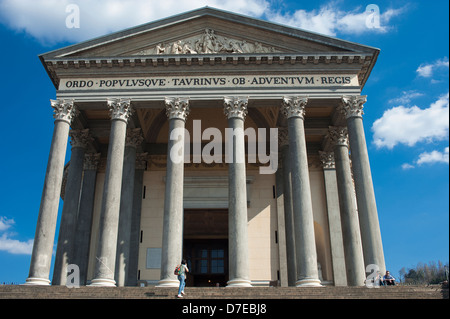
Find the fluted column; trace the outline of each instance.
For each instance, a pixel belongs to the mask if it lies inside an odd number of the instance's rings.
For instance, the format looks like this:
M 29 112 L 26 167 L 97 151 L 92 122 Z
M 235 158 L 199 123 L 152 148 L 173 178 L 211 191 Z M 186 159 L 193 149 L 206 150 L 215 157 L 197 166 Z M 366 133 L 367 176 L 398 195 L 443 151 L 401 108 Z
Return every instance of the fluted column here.
M 336 173 L 338 189 L 341 220 L 346 266 L 347 282 L 349 286 L 363 286 L 365 278 L 365 270 L 361 242 L 359 223 L 353 185 L 349 156 L 347 127 L 330 127 L 328 137 L 333 145 L 336 169 Z
M 91 235 L 91 230 L 93 215 L 93 211 L 95 196 L 96 181 L 98 165 L 100 160 L 101 153 L 87 153 L 84 158 L 84 170 L 78 216 L 77 221 L 75 239 L 74 241 L 76 249 L 74 249 L 74 263 L 79 266 L 80 274 L 80 285 L 86 285 L 89 260 L 89 251 Z
M 69 131 L 70 125 L 73 118 L 76 114 L 76 108 L 74 107 L 73 100 L 63 100 L 51 100 L 51 105 L 54 110 L 54 129 L 46 172 L 42 195 L 31 259 L 29 275 L 26 280 L 26 284 L 46 285 L 50 284 L 49 276 L 56 226 L 64 165 Z
M 128 129 L 126 138 L 123 171 L 120 208 L 119 226 L 117 246 L 116 277 L 117 285 L 122 286 L 129 285 L 127 276 L 128 272 L 130 252 L 131 220 L 133 207 L 134 181 L 135 177 L 136 149 L 143 141 L 143 138 L 140 127 L 133 129 Z
M 307 101 L 307 97 L 283 97 L 282 111 L 288 120 L 289 143 L 290 153 L 293 208 L 296 252 L 297 276 L 296 286 L 321 286 L 318 276 L 316 244 L 315 243 L 314 223 L 308 165 L 307 153 L 304 126 L 304 118 Z
M 116 283 L 114 279 L 117 245 L 118 229 L 122 178 L 124 153 L 127 121 L 130 116 L 132 111 L 130 99 L 108 99 L 107 103 L 111 114 L 111 129 L 110 134 L 102 202 L 99 231 L 99 240 L 96 257 L 96 265 L 95 276 L 91 283 L 92 286 L 115 286 Z
M 228 120 L 228 128 L 226 135 L 226 149 L 228 150 L 229 176 L 229 198 L 228 203 L 229 225 L 229 280 L 226 284 L 230 287 L 251 287 L 251 282 L 249 276 L 248 249 L 247 220 L 247 204 L 246 181 L 244 126 L 244 122 L 247 112 L 248 99 L 239 97 L 224 98 L 224 112 Z
M 161 287 L 176 287 L 179 283 L 173 272 L 177 264 L 180 264 L 182 256 L 183 226 L 183 193 L 184 171 L 184 135 L 185 121 L 190 110 L 188 99 L 180 98 L 165 98 L 166 113 L 169 121 L 169 133 L 167 163 L 164 209 L 163 230 L 161 265 L 161 278 L 158 285 Z
M 346 117 L 352 162 L 352 166 L 355 185 L 363 251 L 365 266 L 372 264 L 377 265 L 381 273 L 385 273 L 385 263 L 375 197 L 371 172 L 362 118 L 363 112 L 363 105 L 366 101 L 366 96 L 353 95 L 343 97 L 341 110 Z
M 92 139 L 89 134 L 89 129 L 73 130 L 69 133 L 71 139 L 70 143 L 72 147 L 71 154 L 70 165 L 68 169 L 67 181 L 65 190 L 64 203 L 61 216 L 60 227 L 54 267 L 52 285 L 65 285 L 67 277 L 67 265 L 74 263 L 73 256 L 73 251 L 76 225 L 81 188 L 85 150 L 88 144 Z

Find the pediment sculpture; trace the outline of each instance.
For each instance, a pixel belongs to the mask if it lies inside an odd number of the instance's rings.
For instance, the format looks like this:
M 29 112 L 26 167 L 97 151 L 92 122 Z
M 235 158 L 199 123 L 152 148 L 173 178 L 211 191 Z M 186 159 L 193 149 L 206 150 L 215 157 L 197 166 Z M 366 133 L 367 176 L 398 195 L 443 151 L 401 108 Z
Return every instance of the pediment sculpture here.
M 206 28 L 203 34 L 172 42 L 164 43 L 160 43 L 154 47 L 137 52 L 135 55 L 153 55 L 176 54 L 208 54 L 215 53 L 219 54 L 226 53 L 265 53 L 280 52 L 273 47 L 264 46 L 259 42 L 248 42 L 245 40 L 238 40 L 229 38 L 215 34 L 214 30 Z

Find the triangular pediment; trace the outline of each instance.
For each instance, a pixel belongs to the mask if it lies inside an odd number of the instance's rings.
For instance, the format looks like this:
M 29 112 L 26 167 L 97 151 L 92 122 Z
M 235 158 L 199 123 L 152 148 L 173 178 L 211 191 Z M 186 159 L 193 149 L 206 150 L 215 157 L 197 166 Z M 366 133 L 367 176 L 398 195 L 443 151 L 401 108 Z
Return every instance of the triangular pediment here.
M 338 53 L 373 53 L 376 49 L 369 47 L 265 21 L 207 7 L 146 24 L 57 50 L 41 55 L 45 59 L 104 57 L 117 57 L 159 55 L 190 54 L 228 54 L 275 53 L 316 54 L 329 52 Z

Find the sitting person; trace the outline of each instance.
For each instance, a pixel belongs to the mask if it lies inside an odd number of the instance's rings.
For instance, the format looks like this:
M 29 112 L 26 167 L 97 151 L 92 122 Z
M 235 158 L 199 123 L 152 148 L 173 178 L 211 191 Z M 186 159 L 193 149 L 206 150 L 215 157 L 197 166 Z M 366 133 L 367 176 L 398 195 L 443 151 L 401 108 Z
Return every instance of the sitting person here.
M 378 271 L 377 270 L 377 274 L 373 281 L 374 281 L 375 286 L 384 286 L 384 284 L 383 277 L 382 277 L 380 272 Z
M 389 271 L 386 271 L 386 273 L 383 277 L 383 281 L 384 285 L 395 285 L 395 278 L 392 276 L 391 276 Z

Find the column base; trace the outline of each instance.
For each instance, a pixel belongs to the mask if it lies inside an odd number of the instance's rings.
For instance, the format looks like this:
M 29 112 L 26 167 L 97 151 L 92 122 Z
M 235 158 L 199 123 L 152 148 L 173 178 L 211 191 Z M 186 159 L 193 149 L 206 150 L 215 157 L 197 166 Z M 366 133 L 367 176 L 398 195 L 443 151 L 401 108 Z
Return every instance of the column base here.
M 296 283 L 296 287 L 323 287 L 319 279 L 310 278 L 306 278 L 304 279 L 298 280 Z
M 90 285 L 87 286 L 98 287 L 116 287 L 116 283 L 115 280 L 104 278 L 98 278 L 92 280 Z
M 159 281 L 157 286 L 155 287 L 163 287 L 167 288 L 174 287 L 179 287 L 180 282 L 179 281 L 174 279 L 167 278 Z
M 30 278 L 27 278 L 25 283 L 22 285 L 37 285 L 50 286 L 50 280 L 42 278 L 32 277 L 28 277 Z
M 229 280 L 226 287 L 252 287 L 251 282 L 250 280 L 238 278 L 234 278 L 236 279 Z

